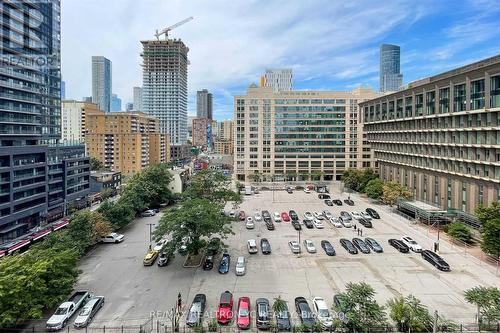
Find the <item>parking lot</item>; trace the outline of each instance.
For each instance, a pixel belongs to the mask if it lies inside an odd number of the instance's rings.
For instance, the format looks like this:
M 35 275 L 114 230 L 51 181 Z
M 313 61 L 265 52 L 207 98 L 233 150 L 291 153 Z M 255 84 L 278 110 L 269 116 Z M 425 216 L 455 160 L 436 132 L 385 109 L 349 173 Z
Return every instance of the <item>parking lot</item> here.
M 232 258 L 230 272 L 225 275 L 218 274 L 217 267 L 210 271 L 182 268 L 184 257 L 178 256 L 167 267 L 144 267 L 141 262 L 149 244 L 149 223 L 157 223 L 160 216 L 139 219 L 123 231 L 126 238 L 123 243 L 98 246 L 80 265 L 82 272 L 77 287 L 106 297 L 106 304 L 94 319 L 93 325 L 135 324 L 145 320 L 153 313 L 158 320 L 166 320 L 162 316 L 174 306 L 180 291 L 184 307 L 188 307 L 195 294 L 204 293 L 207 297 L 207 312 L 215 313 L 220 293 L 226 290 L 233 292 L 236 301 L 239 296 L 249 296 L 253 305 L 257 297 L 266 297 L 272 302 L 279 295 L 287 301 L 292 313 L 294 297 L 302 296 L 309 300 L 316 296 L 321 296 L 331 305 L 333 295 L 343 290 L 348 282 L 365 282 L 373 286 L 377 293 L 376 298 L 382 304 L 394 296 L 413 294 L 432 310 L 436 309 L 443 315 L 458 322 L 474 323 L 475 308 L 464 301 L 463 290 L 479 285 L 491 286 L 500 284 L 500 278 L 475 260 L 441 241 L 441 254 L 451 267 L 451 272 L 440 272 L 415 253 L 403 254 L 386 244 L 388 239 L 408 235 L 421 244 L 424 249 L 431 249 L 435 240 L 397 215 L 391 213 L 384 207 L 375 207 L 354 195 L 355 206 L 326 206 L 314 191 L 309 194 L 299 191 L 289 194 L 284 191 L 267 191 L 245 197 L 239 209 L 251 215 L 255 211 L 267 210 L 272 213 L 295 210 L 302 220 L 304 212 L 328 210 L 338 217 L 341 210 L 352 211 L 361 211 L 369 207 L 375 208 L 381 216 L 381 220 L 374 220 L 372 229 L 363 228 L 363 237 L 373 237 L 384 247 L 384 253 L 377 253 L 350 255 L 339 243 L 340 238 L 352 238 L 358 236 L 352 228 L 336 228 L 327 222 L 324 229 L 301 229 L 301 240 L 308 239 L 313 241 L 318 250 L 316 254 L 309 254 L 303 250 L 301 255 L 293 255 L 288 246 L 289 240 L 298 240 L 298 233 L 289 222 L 275 223 L 276 229 L 268 232 L 264 222 L 257 222 L 254 230 L 246 230 L 244 222 L 234 222 L 233 230 L 235 234 L 225 241 Z M 249 238 L 259 240 L 264 237 L 271 241 L 272 255 L 248 254 L 246 243 Z M 247 257 L 247 270 L 245 276 L 236 276 L 234 270 L 236 259 L 240 255 Z M 338 254 L 333 257 L 326 256 L 319 243 L 322 239 L 330 240 Z M 331 189 L 332 198 L 346 199 L 348 194 L 341 194 L 335 189 Z

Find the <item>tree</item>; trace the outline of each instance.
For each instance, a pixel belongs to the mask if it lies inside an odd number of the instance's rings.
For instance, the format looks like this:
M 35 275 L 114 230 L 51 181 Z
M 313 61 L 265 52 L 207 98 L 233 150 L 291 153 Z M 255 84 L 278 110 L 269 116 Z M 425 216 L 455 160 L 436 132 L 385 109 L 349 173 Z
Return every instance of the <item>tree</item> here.
M 392 181 L 390 182 L 386 182 L 383 186 L 383 193 L 382 198 L 383 202 L 391 206 L 395 204 L 399 198 L 407 199 L 411 198 L 411 193 L 406 187 L 402 185 L 397 182 Z
M 499 201 L 493 201 L 489 207 L 487 207 L 480 205 L 476 210 L 476 215 L 481 223 L 481 230 L 480 230 L 482 238 L 481 245 L 481 249 L 485 252 L 500 259 L 500 242 L 498 241 L 500 236 L 500 205 Z
M 431 330 L 433 325 L 432 318 L 427 308 L 421 304 L 421 301 L 412 295 L 405 297 L 397 297 L 388 301 L 387 305 L 389 309 L 389 316 L 399 327 L 401 332 L 408 332 L 415 331 L 419 332 Z
M 250 178 L 252 182 L 260 182 L 261 180 L 261 175 L 258 173 L 253 173 L 249 175 L 249 179 Z
M 77 213 L 68 226 L 67 231 L 63 236 L 62 241 L 67 243 L 67 246 L 73 246 L 80 255 L 84 253 L 92 246 L 98 242 L 100 238 L 110 233 L 112 229 L 110 223 L 105 219 L 103 215 L 97 212 L 86 211 L 82 211 Z
M 364 190 L 368 197 L 376 200 L 381 198 L 383 194 L 383 187 L 384 183 L 381 179 L 377 178 L 370 180 L 367 184 Z
M 343 180 L 345 186 L 349 188 L 358 192 L 364 192 L 365 188 L 370 180 L 374 179 L 378 177 L 372 169 L 354 169 L 350 168 L 352 169 L 347 169 L 344 173 L 342 177 L 342 182 Z
M 449 235 L 453 238 L 464 242 L 468 243 L 471 241 L 472 237 L 472 233 L 469 227 L 467 227 L 464 222 L 459 221 L 457 221 L 452 223 L 448 226 L 447 233 Z
M 204 198 L 202 199 L 192 199 L 183 201 L 180 208 L 168 210 L 161 218 L 154 232 L 155 239 L 158 240 L 169 234 L 169 240 L 164 248 L 168 255 L 172 255 L 182 247 L 183 243 L 183 239 L 188 239 L 186 253 L 197 255 L 202 248 L 206 246 L 206 240 L 216 235 L 222 238 L 227 238 L 227 235 L 233 233 L 231 227 L 231 218 L 221 213 L 224 205 Z
M 341 324 L 350 330 L 353 330 L 367 332 L 369 328 L 385 325 L 386 319 L 383 307 L 378 304 L 374 298 L 375 292 L 371 286 L 363 282 L 359 283 L 348 283 L 346 286 L 346 291 L 338 295 L 344 302 L 341 310 L 334 307 L 334 311 L 344 311 L 347 320 Z
M 134 219 L 135 213 L 132 207 L 123 203 L 120 201 L 114 203 L 106 199 L 100 206 L 98 210 L 106 219 L 112 226 L 114 230 L 118 229 L 130 223 Z
M 275 314 L 283 312 L 287 310 L 287 306 L 286 301 L 281 298 L 281 295 L 280 295 L 276 298 L 274 298 L 274 302 L 273 303 L 272 308 Z
M 241 202 L 241 195 L 231 190 L 231 179 L 227 177 L 220 171 L 207 169 L 196 173 L 189 181 L 186 189 L 183 194 L 183 199 L 184 201 L 192 199 L 203 198 L 207 199 L 212 202 L 224 204 L 228 201 L 234 201 Z
M 103 162 L 98 159 L 94 157 L 90 157 L 90 167 L 91 171 L 97 171 L 108 170 L 110 169 L 105 167 Z
M 488 287 L 478 286 L 473 288 L 472 288 L 465 291 L 465 297 L 466 301 L 477 306 L 477 319 L 479 326 L 483 322 L 483 318 L 490 324 L 500 320 L 500 290 L 495 287 Z

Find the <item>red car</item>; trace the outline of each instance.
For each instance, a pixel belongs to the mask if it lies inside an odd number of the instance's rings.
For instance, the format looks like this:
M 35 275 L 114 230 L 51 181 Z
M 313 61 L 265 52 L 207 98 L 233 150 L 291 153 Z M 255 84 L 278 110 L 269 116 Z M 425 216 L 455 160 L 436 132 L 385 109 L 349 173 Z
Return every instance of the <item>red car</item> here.
M 287 212 L 282 212 L 281 215 L 282 221 L 286 222 L 290 222 L 290 218 Z
M 216 317 L 219 324 L 227 324 L 231 322 L 233 313 L 232 314 L 233 304 L 233 294 L 228 291 L 224 291 L 221 295 L 218 309 L 216 313 Z
M 240 221 L 245 221 L 246 217 L 245 213 L 244 211 L 240 211 L 239 213 L 239 217 Z
M 250 301 L 249 297 L 240 297 L 238 303 L 237 321 L 237 325 L 239 329 L 248 329 L 250 326 L 251 319 L 250 312 Z

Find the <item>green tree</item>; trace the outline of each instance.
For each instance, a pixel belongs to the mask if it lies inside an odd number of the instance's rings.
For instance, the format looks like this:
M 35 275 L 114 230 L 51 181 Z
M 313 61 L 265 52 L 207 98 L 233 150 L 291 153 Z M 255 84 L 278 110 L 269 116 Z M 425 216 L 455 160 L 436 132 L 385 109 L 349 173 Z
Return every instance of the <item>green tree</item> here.
M 280 295 L 276 298 L 274 298 L 274 302 L 273 303 L 272 308 L 275 314 L 287 311 L 288 307 L 287 306 L 287 302 L 281 298 L 281 295 Z
M 344 173 L 342 177 L 342 182 L 343 180 L 345 186 L 355 191 L 360 192 L 364 192 L 366 186 L 367 186 L 368 182 L 374 179 L 379 178 L 372 169 L 358 169 L 350 168 L 352 169 L 347 169 Z
M 371 286 L 363 282 L 360 283 L 348 283 L 346 286 L 346 291 L 337 295 L 344 300 L 344 303 L 341 310 L 334 307 L 335 312 L 344 312 L 346 319 L 342 324 L 342 325 L 350 330 L 354 330 L 366 332 L 373 327 L 385 325 L 386 319 L 383 307 L 378 304 L 375 299 L 375 291 Z
M 488 287 L 479 286 L 472 288 L 465 291 L 465 297 L 466 301 L 477 306 L 477 320 L 480 326 L 483 320 L 490 324 L 500 320 L 500 290 L 495 287 Z
M 87 251 L 92 246 L 98 242 L 102 236 L 110 233 L 112 229 L 110 223 L 105 219 L 103 215 L 97 212 L 85 211 L 79 211 L 71 221 L 65 233 L 62 233 L 59 238 L 60 242 L 64 243 L 67 248 L 73 248 L 81 255 Z
M 370 180 L 367 184 L 364 190 L 368 197 L 376 200 L 381 198 L 383 194 L 383 187 L 384 183 L 381 179 L 377 178 Z
M 476 210 L 476 215 L 481 223 L 481 230 L 480 230 L 482 238 L 481 244 L 481 248 L 484 252 L 489 254 L 497 258 L 500 258 L 500 240 L 499 242 L 500 234 L 500 205 L 499 201 L 493 201 L 489 207 L 487 207 L 480 205 Z
M 186 189 L 183 194 L 183 201 L 199 198 L 205 198 L 212 202 L 224 204 L 228 201 L 232 201 L 241 202 L 241 195 L 231 190 L 231 179 L 227 177 L 220 171 L 207 169 L 196 173 L 189 181 Z
M 421 302 L 421 301 L 412 295 L 405 297 L 397 297 L 389 300 L 387 304 L 390 318 L 398 325 L 401 332 L 408 332 L 415 331 L 419 332 L 431 330 L 433 325 L 432 318 L 428 310 Z
M 464 222 L 459 221 L 457 221 L 452 223 L 448 226 L 447 233 L 449 235 L 453 238 L 464 242 L 468 243 L 471 241 L 472 237 L 472 233 L 469 227 L 467 227 Z
M 189 239 L 187 246 L 186 253 L 197 255 L 202 248 L 206 246 L 206 240 L 215 235 L 226 239 L 228 234 L 232 234 L 231 223 L 232 219 L 225 215 L 221 214 L 222 204 L 204 198 L 186 200 L 182 202 L 180 209 L 175 209 L 167 210 L 160 220 L 155 230 L 154 235 L 157 240 L 169 234 L 169 240 L 164 248 L 167 253 L 172 255 L 180 249 L 183 239 Z
M 118 229 L 130 223 L 135 217 L 135 213 L 132 207 L 123 203 L 120 201 L 114 203 L 108 200 L 107 200 L 101 204 L 98 210 L 106 219 L 112 226 L 114 230 Z
M 99 171 L 108 170 L 110 169 L 105 167 L 103 162 L 98 159 L 94 157 L 90 157 L 90 167 L 91 171 Z
M 383 186 L 383 193 L 382 198 L 383 202 L 391 206 L 395 204 L 399 198 L 408 199 L 412 196 L 410 191 L 406 187 L 402 185 L 397 182 L 392 181 L 390 182 L 386 182 Z

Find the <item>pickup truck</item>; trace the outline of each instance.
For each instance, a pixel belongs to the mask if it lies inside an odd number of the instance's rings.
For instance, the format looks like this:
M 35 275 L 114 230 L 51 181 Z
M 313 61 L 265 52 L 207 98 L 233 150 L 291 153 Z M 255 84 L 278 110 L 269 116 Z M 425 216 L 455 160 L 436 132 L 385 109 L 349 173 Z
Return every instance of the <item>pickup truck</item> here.
M 89 291 L 77 291 L 66 301 L 61 304 L 47 322 L 46 325 L 47 330 L 54 331 L 62 329 L 68 322 L 71 316 L 90 299 L 91 295 L 90 295 Z

